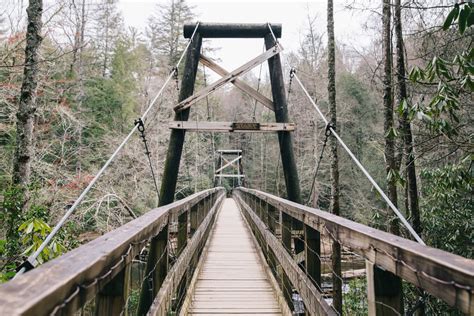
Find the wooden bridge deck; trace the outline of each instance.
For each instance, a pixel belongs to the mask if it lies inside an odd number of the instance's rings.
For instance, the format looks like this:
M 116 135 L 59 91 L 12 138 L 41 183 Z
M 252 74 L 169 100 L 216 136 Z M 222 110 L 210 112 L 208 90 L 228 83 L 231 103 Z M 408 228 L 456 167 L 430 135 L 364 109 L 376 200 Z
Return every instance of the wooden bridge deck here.
M 212 315 L 227 314 L 250 315 L 282 315 L 274 289 L 268 278 L 262 265 L 248 228 L 233 199 L 226 199 L 219 213 L 209 241 L 208 251 L 198 276 L 192 297 L 191 305 L 188 311 L 189 315 Z

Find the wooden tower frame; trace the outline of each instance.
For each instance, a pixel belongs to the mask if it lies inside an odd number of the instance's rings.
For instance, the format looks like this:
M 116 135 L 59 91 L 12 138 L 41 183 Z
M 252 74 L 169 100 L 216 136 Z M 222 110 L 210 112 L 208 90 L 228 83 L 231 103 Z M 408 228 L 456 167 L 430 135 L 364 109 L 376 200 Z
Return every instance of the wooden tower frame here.
M 282 48 L 275 40 L 274 36 L 277 38 L 281 37 L 282 24 L 228 24 L 200 23 L 195 33 L 187 53 L 182 78 L 178 104 L 174 107 L 175 113 L 174 122 L 170 123 L 171 132 L 160 192 L 160 206 L 173 202 L 186 131 L 244 132 L 278 132 L 278 137 L 288 199 L 301 204 L 301 197 L 299 181 L 293 147 L 291 132 L 295 128 L 293 124 L 289 123 L 287 101 L 280 55 Z M 231 83 L 244 92 L 256 99 L 259 103 L 275 112 L 275 123 L 204 122 L 188 122 L 189 115 L 191 106 L 227 83 Z M 202 38 L 260 38 L 264 39 L 266 51 L 233 71 L 229 72 L 201 53 Z M 266 97 L 238 78 L 265 61 L 268 61 L 273 101 Z M 222 77 L 212 84 L 194 94 L 194 88 L 199 61 Z M 184 29 L 184 38 L 190 38 L 197 24 L 185 24 Z

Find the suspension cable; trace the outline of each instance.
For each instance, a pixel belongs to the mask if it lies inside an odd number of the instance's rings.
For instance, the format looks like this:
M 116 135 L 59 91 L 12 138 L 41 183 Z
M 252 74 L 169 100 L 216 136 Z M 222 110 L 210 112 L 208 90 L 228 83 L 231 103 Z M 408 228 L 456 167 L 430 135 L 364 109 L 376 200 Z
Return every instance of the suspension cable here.
M 423 245 L 426 245 L 419 235 L 417 233 L 406 219 L 376 182 L 369 173 L 352 152 L 337 133 L 333 127 L 329 126 L 328 129 L 337 140 L 343 148 L 351 158 L 357 166 L 363 173 L 379 193 L 392 210 L 397 216 L 408 230 L 417 242 Z M 301 81 L 296 73 L 294 73 L 294 78 L 298 83 L 302 89 L 304 93 L 319 115 L 326 125 L 328 127 L 329 122 L 314 101 Z M 270 23 L 266 23 L 274 40 L 276 44 L 281 46 L 278 41 L 273 31 Z M 288 61 L 282 53 L 281 51 L 280 54 L 289 68 L 292 69 Z
M 18 271 L 14 278 L 35 267 L 37 258 L 51 241 L 64 224 L 69 217 L 81 203 L 84 198 L 92 188 L 100 177 L 105 171 L 130 139 L 139 127 L 135 124 L 129 133 L 120 144 L 105 163 L 99 171 L 90 182 L 73 204 L 56 225 L 39 247 L 33 254 L 18 267 Z M 143 122 L 144 121 L 157 100 L 164 91 L 164 90 L 173 77 L 191 44 L 196 33 L 200 23 L 198 22 L 192 34 L 175 67 L 171 72 L 163 85 L 151 102 L 140 118 Z
M 324 153 L 329 137 L 331 134 L 329 127 L 333 125 L 330 124 L 326 126 L 325 134 L 325 138 L 322 147 L 321 151 L 315 170 L 312 181 L 310 192 L 306 203 L 307 206 L 311 200 L 311 196 L 313 192 L 316 180 L 320 166 L 321 163 L 323 158 Z
M 153 166 L 151 159 L 151 153 L 149 150 L 148 144 L 145 133 L 145 127 L 142 119 L 140 118 L 136 120 L 135 121 L 135 125 L 139 125 L 138 126 L 137 128 L 140 133 L 140 137 L 141 137 L 144 144 L 145 154 L 147 157 L 149 164 L 150 169 L 154 184 L 157 195 L 157 205 L 159 205 L 159 200 L 160 196 L 156 178 Z

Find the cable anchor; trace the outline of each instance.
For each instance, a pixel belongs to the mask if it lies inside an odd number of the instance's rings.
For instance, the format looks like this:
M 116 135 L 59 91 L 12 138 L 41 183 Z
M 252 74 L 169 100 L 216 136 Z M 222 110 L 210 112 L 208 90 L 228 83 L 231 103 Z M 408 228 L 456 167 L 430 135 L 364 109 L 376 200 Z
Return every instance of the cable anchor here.
M 330 136 L 332 134 L 332 130 L 335 130 L 336 129 L 334 124 L 331 122 L 329 122 L 326 126 L 325 130 L 325 134 L 326 138 Z
M 176 86 L 176 90 L 179 91 L 179 73 L 178 68 L 179 67 L 175 66 L 171 69 L 170 73 L 173 73 L 173 78 L 175 81 Z

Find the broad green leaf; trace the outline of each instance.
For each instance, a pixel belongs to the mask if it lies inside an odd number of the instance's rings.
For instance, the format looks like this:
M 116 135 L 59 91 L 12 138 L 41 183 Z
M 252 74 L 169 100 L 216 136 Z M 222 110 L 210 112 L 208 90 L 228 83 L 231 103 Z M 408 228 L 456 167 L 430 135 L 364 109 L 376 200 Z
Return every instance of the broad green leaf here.
M 457 3 L 455 6 L 448 15 L 443 25 L 443 30 L 447 30 L 451 26 L 452 22 L 456 19 L 459 13 L 459 6 Z
M 459 15 L 458 24 L 459 26 L 459 30 L 460 34 L 464 34 L 467 24 L 467 20 L 470 14 L 471 9 L 467 6 L 464 6 Z

